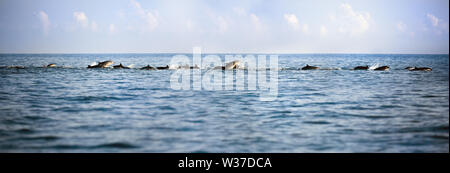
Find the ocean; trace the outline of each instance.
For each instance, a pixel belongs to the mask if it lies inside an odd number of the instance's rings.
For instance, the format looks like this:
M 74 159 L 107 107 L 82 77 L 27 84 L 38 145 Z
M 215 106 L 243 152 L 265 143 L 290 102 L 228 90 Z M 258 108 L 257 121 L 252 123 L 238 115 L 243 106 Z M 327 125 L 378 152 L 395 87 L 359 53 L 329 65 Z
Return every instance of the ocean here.
M 278 93 L 276 100 L 262 101 L 257 90 L 175 90 L 170 87 L 170 77 L 175 70 L 164 70 L 150 71 L 137 69 L 148 64 L 155 66 L 166 66 L 175 54 L 0 54 L 0 152 L 189 152 L 378 152 L 412 153 L 419 152 L 449 152 L 449 55 L 351 54 L 281 54 L 278 57 Z M 86 69 L 91 63 L 112 59 L 116 64 L 133 65 L 134 69 Z M 357 70 L 351 68 L 363 65 L 389 65 L 390 71 Z M 433 67 L 431 72 L 404 70 L 406 66 Z M 297 70 L 307 64 L 327 68 L 332 70 Z M 40 68 L 51 63 L 64 68 Z M 24 66 L 24 69 L 6 68 L 13 65 Z M 221 59 L 226 54 L 220 54 Z

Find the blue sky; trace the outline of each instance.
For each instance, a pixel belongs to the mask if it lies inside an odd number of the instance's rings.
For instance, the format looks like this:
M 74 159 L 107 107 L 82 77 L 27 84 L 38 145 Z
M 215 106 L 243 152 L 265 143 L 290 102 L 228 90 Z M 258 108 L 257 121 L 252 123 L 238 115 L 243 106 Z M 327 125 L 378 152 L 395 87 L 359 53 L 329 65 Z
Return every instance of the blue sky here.
M 211 0 L 158 0 L 154 1 L 142 0 L 0 0 L 0 53 L 155 53 L 166 52 L 170 53 L 191 52 L 193 46 L 201 46 L 203 52 L 214 53 L 232 52 L 237 53 L 404 53 L 449 54 L 449 0 L 349 0 L 345 1 L 333 0 Z

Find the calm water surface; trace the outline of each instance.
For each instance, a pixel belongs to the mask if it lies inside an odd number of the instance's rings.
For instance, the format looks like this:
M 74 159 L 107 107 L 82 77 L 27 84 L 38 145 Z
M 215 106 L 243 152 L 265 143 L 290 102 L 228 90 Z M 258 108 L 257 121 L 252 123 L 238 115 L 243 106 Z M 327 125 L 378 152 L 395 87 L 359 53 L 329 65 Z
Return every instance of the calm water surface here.
M 297 68 L 308 64 L 323 67 L 340 67 L 342 70 L 320 70 L 314 71 L 284 70 L 278 71 L 278 97 L 276 101 L 268 102 L 260 101 L 258 91 L 180 91 L 170 89 L 169 79 L 173 71 L 167 70 L 156 71 L 100 69 L 85 69 L 95 61 L 112 60 L 137 67 L 148 65 L 165 66 L 174 54 L 39 54 L 0 54 L 0 66 L 21 65 L 28 68 L 22 69 L 0 68 L 0 152 L 449 152 L 449 55 L 386 55 L 322 54 L 279 55 L 279 66 L 285 68 Z M 347 69 L 360 65 L 377 64 L 391 66 L 391 71 L 355 71 Z M 426 66 L 434 68 L 432 72 L 414 72 L 403 70 L 407 66 Z M 72 68 L 37 68 L 50 63 Z

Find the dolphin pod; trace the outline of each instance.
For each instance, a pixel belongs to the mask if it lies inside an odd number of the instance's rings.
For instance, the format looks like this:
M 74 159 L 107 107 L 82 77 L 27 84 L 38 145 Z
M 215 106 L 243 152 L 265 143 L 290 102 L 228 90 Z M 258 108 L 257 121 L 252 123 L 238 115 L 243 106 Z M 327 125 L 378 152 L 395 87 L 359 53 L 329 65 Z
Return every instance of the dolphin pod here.
M 186 64 L 186 65 L 177 66 L 173 66 L 165 65 L 167 66 L 154 67 L 149 65 L 139 68 L 141 70 L 158 70 L 181 69 L 199 69 L 201 68 L 196 65 L 194 66 L 190 66 Z M 225 64 L 225 66 L 217 66 L 212 69 L 221 70 L 226 70 L 239 69 L 240 67 L 240 62 L 239 60 L 235 60 Z M 109 60 L 101 62 L 97 62 L 97 64 L 93 65 L 88 65 L 87 69 L 88 68 L 109 68 L 110 66 L 114 64 L 114 62 L 110 60 Z M 412 67 L 408 66 L 410 67 L 403 68 L 409 71 L 432 71 L 432 68 L 426 67 Z M 315 66 L 310 66 L 308 63 L 307 65 L 299 69 L 300 70 L 318 70 L 322 68 Z M 121 63 L 118 65 L 113 66 L 114 69 L 132 69 L 132 67 L 130 66 L 125 66 Z M 352 69 L 353 70 L 368 70 L 372 68 L 367 65 L 363 66 L 357 66 Z M 391 68 L 388 66 L 381 66 L 374 69 L 372 70 L 377 71 L 387 71 Z M 6 66 L 6 68 L 24 69 L 26 67 L 22 66 L 12 65 L 14 66 Z M 52 63 L 51 64 L 45 65 L 41 68 L 52 68 L 57 67 L 56 64 Z
M 409 70 L 410 71 L 432 71 L 432 68 L 426 67 L 406 67 L 405 69 Z M 310 66 L 308 63 L 307 65 L 301 68 L 301 70 L 317 70 L 321 68 L 314 66 Z M 370 69 L 368 65 L 364 66 L 357 66 L 352 69 L 354 70 L 368 70 Z M 387 71 L 391 68 L 388 66 L 382 66 L 374 69 L 376 71 Z

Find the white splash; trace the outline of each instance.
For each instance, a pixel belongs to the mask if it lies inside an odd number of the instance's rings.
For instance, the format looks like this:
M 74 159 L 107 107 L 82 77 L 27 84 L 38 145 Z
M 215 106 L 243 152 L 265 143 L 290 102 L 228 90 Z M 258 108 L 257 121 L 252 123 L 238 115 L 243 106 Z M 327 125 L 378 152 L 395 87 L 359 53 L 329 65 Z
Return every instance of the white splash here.
M 373 70 L 379 67 L 379 63 L 378 63 L 371 65 L 369 68 L 369 70 Z
M 94 66 L 98 64 L 97 62 L 93 62 L 89 65 L 92 66 Z

